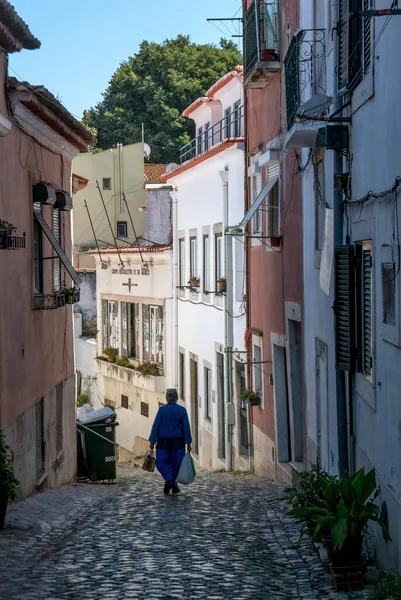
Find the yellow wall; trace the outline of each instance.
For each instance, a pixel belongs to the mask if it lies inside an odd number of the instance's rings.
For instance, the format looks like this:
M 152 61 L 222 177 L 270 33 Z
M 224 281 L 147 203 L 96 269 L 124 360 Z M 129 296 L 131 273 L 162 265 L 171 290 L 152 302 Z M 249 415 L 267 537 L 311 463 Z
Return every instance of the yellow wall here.
M 79 253 L 95 246 L 95 242 L 86 210 L 84 204 L 86 200 L 98 240 L 109 243 L 114 244 L 110 229 L 96 185 L 97 180 L 99 183 L 114 232 L 117 236 L 117 221 L 127 221 L 128 233 L 127 241 L 134 242 L 135 238 L 125 204 L 119 196 L 124 191 L 137 235 L 141 235 L 146 230 L 146 214 L 138 211 L 139 207 L 147 202 L 144 185 L 144 150 L 143 143 L 137 143 L 119 148 L 115 148 L 98 153 L 82 153 L 73 160 L 73 171 L 89 180 L 88 184 L 85 189 L 73 195 L 73 234 L 75 266 L 79 268 Z M 103 190 L 103 178 L 111 178 L 111 191 Z M 123 242 L 118 242 L 119 247 L 127 247 Z M 101 248 L 108 245 L 99 241 Z M 121 172 L 119 166 L 119 156 L 121 156 Z

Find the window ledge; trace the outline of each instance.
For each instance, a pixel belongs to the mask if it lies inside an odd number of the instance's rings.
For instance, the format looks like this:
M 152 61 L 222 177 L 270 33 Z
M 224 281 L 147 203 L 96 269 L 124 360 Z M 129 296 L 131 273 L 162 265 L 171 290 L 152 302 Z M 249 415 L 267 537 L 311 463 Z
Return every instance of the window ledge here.
M 166 378 L 164 375 L 152 376 L 141 376 L 139 372 L 134 369 L 124 367 L 96 358 L 95 363 L 97 367 L 97 372 L 103 376 L 112 379 L 116 379 L 120 381 L 148 391 L 160 393 L 165 392 L 166 382 Z

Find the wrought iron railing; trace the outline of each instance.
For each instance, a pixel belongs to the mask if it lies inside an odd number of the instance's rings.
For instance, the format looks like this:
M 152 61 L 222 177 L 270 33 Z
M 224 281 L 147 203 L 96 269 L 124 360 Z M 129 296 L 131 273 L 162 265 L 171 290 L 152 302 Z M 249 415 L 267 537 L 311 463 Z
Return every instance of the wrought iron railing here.
M 279 54 L 278 35 L 278 0 L 254 0 L 245 14 L 244 21 L 244 74 L 246 78 L 259 61 L 277 60 Z
M 301 30 L 294 34 L 284 60 L 285 72 L 287 126 L 289 130 L 294 123 L 297 112 L 301 105 L 307 101 L 312 95 L 326 92 L 326 57 L 325 30 L 321 29 L 313 29 L 309 30 Z
M 64 293 L 60 292 L 55 292 L 51 294 L 35 294 L 34 299 L 33 306 L 34 310 L 54 310 L 65 306 L 66 302 L 66 297 Z
M 21 249 L 25 249 L 26 245 L 26 239 L 25 235 L 21 236 L 10 235 L 4 232 L 0 232 L 0 249 L 12 250 Z
M 225 140 L 233 138 L 238 138 L 244 135 L 243 123 L 244 109 L 243 105 L 242 104 L 223 118 L 205 130 L 186 144 L 180 150 L 180 164 L 208 150 L 216 144 Z

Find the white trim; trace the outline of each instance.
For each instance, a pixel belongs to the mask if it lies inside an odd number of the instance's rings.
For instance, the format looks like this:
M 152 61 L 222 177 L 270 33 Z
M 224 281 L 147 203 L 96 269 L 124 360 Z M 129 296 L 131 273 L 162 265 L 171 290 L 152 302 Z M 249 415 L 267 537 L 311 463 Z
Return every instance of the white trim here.
M 278 149 L 272 149 L 274 148 L 266 150 L 259 158 L 259 167 L 268 166 L 270 162 L 276 161 L 278 162 L 280 157 L 280 153 Z

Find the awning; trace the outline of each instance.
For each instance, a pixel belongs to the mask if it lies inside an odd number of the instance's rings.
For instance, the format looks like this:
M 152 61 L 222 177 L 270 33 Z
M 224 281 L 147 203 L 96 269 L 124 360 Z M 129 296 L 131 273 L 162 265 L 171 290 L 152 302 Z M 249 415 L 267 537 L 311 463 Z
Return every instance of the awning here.
M 278 175 L 273 176 L 275 177 L 270 178 L 261 191 L 251 206 L 245 214 L 242 220 L 239 225 L 240 229 L 246 226 L 255 214 L 260 207 L 265 198 L 271 191 L 278 180 Z
M 33 208 L 34 217 L 35 217 L 42 229 L 44 233 L 56 252 L 66 270 L 75 283 L 75 284 L 79 285 L 80 281 L 79 277 L 68 258 L 64 251 L 61 247 L 53 232 L 50 228 L 43 215 L 41 211 L 41 205 L 37 203 L 34 203 Z

